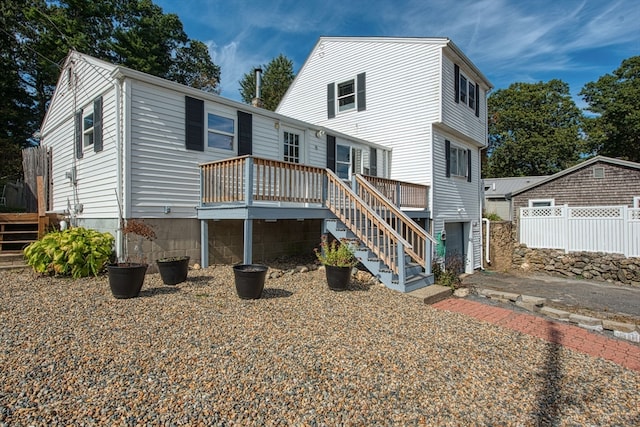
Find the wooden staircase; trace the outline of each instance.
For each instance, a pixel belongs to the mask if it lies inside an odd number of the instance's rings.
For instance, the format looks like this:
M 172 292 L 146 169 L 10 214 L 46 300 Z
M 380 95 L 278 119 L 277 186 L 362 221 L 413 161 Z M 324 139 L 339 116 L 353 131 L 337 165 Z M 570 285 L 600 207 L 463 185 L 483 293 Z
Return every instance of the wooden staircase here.
M 49 217 L 45 216 L 39 216 L 38 213 L 0 213 L 0 268 L 17 268 L 26 267 L 22 251 L 29 244 L 36 241 L 44 234 L 49 223 Z
M 336 238 L 350 242 L 359 261 L 387 287 L 405 293 L 414 291 L 433 284 L 434 278 L 431 269 L 432 244 L 436 242 L 427 232 L 408 217 L 392 202 L 361 176 L 355 176 L 352 188 L 347 185 L 332 172 L 327 170 L 328 183 L 325 204 L 336 218 L 324 220 L 323 233 L 330 233 Z

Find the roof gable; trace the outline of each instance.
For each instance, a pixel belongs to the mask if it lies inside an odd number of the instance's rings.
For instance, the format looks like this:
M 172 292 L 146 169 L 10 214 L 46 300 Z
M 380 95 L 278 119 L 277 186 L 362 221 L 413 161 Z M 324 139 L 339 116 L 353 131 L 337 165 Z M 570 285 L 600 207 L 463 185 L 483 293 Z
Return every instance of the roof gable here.
M 511 197 L 518 195 L 531 189 L 542 185 L 557 179 L 598 163 L 604 163 L 640 170 L 640 163 L 633 162 L 602 156 L 596 156 L 592 158 L 557 173 L 535 183 L 531 184 L 511 193 Z

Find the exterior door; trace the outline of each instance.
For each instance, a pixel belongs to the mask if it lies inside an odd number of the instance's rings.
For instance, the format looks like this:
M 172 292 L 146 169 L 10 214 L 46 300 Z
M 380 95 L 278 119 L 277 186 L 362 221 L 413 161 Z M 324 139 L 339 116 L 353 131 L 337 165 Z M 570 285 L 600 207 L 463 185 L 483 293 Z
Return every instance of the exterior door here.
M 450 223 L 445 223 L 446 239 L 445 266 L 448 269 L 454 268 L 460 273 L 465 273 L 466 253 L 466 244 L 464 236 L 464 223 L 460 222 L 452 222 Z

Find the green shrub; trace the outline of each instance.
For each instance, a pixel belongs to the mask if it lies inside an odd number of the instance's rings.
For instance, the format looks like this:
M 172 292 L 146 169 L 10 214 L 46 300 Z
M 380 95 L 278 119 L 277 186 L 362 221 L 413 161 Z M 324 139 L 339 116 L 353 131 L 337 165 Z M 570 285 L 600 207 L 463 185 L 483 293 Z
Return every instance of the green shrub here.
M 486 218 L 490 220 L 491 221 L 502 221 L 502 219 L 497 213 L 493 212 L 488 213 L 484 212 L 483 213 L 483 218 Z
M 24 254 L 28 263 L 36 272 L 54 275 L 70 276 L 77 278 L 92 275 L 97 276 L 104 268 L 107 263 L 112 259 L 114 239 L 110 233 L 103 233 L 93 230 L 80 227 L 75 227 L 62 231 L 55 231 L 47 234 L 41 239 L 31 244 L 24 249 Z
M 439 263 L 437 260 L 432 264 L 432 271 L 434 275 L 434 282 L 439 285 L 449 287 L 454 290 L 460 288 L 462 284 L 462 280 L 460 279 L 460 275 L 464 270 L 464 259 L 459 254 L 454 254 L 447 257 L 443 267 L 441 259 Z

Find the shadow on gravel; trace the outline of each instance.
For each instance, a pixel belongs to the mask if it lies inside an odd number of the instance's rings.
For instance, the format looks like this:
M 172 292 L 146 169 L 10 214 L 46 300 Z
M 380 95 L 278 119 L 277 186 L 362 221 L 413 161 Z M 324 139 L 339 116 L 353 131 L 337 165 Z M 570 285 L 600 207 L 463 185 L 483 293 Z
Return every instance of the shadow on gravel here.
M 547 356 L 541 374 L 544 385 L 538 398 L 538 404 L 536 412 L 537 426 L 553 426 L 558 425 L 559 421 L 559 400 L 561 393 L 562 372 L 561 363 L 561 335 L 553 322 L 547 322 L 548 326 L 548 333 Z
M 291 292 L 283 289 L 275 288 L 264 288 L 262 294 L 260 298 L 262 299 L 279 298 L 284 298 L 292 296 L 294 294 Z
M 204 284 L 214 279 L 214 277 L 212 276 L 198 276 L 194 277 L 187 277 L 186 281 L 184 282 L 187 282 L 195 284 Z
M 158 295 L 173 294 L 179 291 L 179 288 L 175 287 L 163 286 L 165 287 L 157 287 L 145 289 L 140 292 L 139 297 L 145 298 L 146 297 L 152 297 Z

